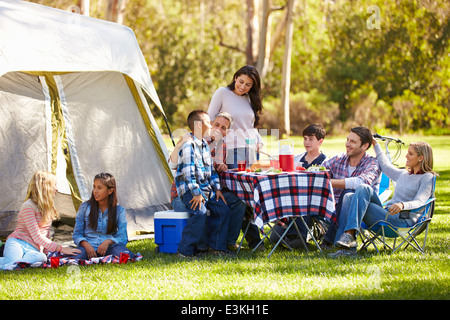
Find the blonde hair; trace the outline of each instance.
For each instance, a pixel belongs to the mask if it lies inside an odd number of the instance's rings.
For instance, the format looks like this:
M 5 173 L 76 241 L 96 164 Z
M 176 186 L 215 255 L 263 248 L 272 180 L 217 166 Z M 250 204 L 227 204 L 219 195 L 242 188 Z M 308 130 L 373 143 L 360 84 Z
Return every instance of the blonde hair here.
M 59 219 L 59 214 L 56 209 L 54 203 L 54 187 L 56 183 L 56 176 L 52 173 L 45 171 L 41 170 L 36 172 L 32 177 L 29 183 L 27 193 L 25 200 L 31 199 L 38 207 L 40 211 L 42 216 L 41 225 L 44 225 L 53 220 Z
M 432 148 L 429 144 L 429 143 L 422 141 L 418 141 L 420 142 L 414 142 L 410 143 L 410 146 L 414 148 L 414 149 L 418 155 L 419 156 L 423 156 L 423 159 L 420 164 L 421 164 L 420 171 L 424 173 L 430 172 L 434 174 L 436 174 L 433 170 L 433 155 Z

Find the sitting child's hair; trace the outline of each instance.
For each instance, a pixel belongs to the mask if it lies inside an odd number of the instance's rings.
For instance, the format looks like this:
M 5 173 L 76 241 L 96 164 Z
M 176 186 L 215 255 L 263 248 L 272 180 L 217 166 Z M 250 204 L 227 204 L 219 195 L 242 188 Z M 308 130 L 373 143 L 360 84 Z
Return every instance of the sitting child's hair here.
M 204 114 L 208 115 L 208 113 L 206 111 L 202 110 L 195 110 L 191 112 L 190 113 L 187 118 L 187 124 L 190 130 L 193 131 L 194 129 L 194 125 L 195 121 L 201 121 L 203 120 L 202 117 Z
M 317 139 L 318 140 L 325 138 L 326 132 L 324 128 L 321 124 L 312 124 L 308 126 L 303 130 L 303 136 L 315 136 Z

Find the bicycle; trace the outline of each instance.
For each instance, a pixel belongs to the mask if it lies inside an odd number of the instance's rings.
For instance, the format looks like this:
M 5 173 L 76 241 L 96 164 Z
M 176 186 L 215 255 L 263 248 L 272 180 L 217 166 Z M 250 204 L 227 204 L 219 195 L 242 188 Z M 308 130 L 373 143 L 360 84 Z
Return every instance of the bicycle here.
M 399 158 L 401 154 L 401 147 L 406 145 L 404 142 L 397 138 L 392 137 L 388 136 L 383 136 L 376 133 L 373 134 L 373 138 L 385 142 L 385 153 L 390 162 L 398 167 L 396 162 Z M 382 203 L 386 202 L 392 193 L 392 191 L 390 188 L 390 182 L 395 189 L 395 182 L 390 180 L 386 175 L 382 173 L 381 178 L 379 189 L 379 197 Z M 392 157 L 389 148 L 389 143 L 395 143 L 396 150 Z

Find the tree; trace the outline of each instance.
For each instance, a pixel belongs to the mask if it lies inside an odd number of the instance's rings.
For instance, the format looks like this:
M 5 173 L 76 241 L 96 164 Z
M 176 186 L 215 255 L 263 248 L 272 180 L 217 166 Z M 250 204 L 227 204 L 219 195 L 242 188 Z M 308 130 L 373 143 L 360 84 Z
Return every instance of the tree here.
M 290 107 L 289 103 L 290 89 L 291 67 L 292 44 L 293 30 L 293 12 L 295 0 L 288 0 L 287 11 L 287 16 L 285 38 L 285 43 L 283 65 L 281 96 L 282 105 L 284 112 L 284 116 L 285 132 L 289 137 L 290 133 Z

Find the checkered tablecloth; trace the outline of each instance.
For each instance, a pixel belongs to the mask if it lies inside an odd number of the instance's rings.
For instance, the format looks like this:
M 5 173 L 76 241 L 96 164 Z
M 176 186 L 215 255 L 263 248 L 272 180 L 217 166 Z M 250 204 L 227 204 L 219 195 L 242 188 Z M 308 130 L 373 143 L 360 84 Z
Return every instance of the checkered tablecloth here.
M 264 224 L 288 217 L 293 217 L 303 215 L 317 215 L 329 221 L 330 221 L 335 212 L 335 201 L 330 179 L 328 172 L 299 172 L 285 173 L 273 175 L 263 175 L 252 173 L 239 174 L 231 170 L 220 173 L 221 185 L 225 186 L 254 209 L 254 219 L 255 223 L 259 228 L 263 228 Z

